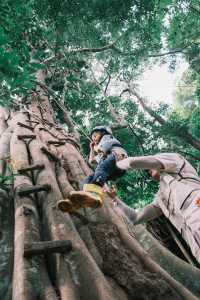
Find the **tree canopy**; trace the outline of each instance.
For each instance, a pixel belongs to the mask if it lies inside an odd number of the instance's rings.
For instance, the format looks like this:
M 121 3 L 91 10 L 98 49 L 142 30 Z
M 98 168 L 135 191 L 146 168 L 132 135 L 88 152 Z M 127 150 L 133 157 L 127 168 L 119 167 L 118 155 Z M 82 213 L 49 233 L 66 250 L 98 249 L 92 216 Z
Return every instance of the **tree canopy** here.
M 1 104 L 7 107 L 17 108 L 30 101 L 37 83 L 36 72 L 41 69 L 45 70 L 47 75 L 43 86 L 49 95 L 58 120 L 65 126 L 66 120 L 63 113 L 63 107 L 72 119 L 72 125 L 81 133 L 81 142 L 86 156 L 88 152 L 88 140 L 86 136 L 94 125 L 101 124 L 110 124 L 114 128 L 114 133 L 120 140 L 130 155 L 137 155 L 150 154 L 163 151 L 175 151 L 187 157 L 195 167 L 200 168 L 199 159 L 200 140 L 199 125 L 200 109 L 199 105 L 200 89 L 199 60 L 200 60 L 199 27 L 200 4 L 199 0 L 146 0 L 140 1 L 136 0 L 118 1 L 111 0 L 97 1 L 75 1 L 29 0 L 25 2 L 18 0 L 5 0 L 0 2 L 1 19 L 0 36 L 0 98 Z M 177 55 L 189 62 L 189 68 L 186 85 L 193 84 L 192 94 L 189 114 L 183 114 L 179 108 L 174 109 L 163 104 L 152 108 L 147 100 L 143 99 L 138 95 L 136 82 L 144 70 L 156 62 L 168 64 L 172 72 L 176 67 Z M 121 179 L 118 185 L 120 194 L 129 204 L 140 205 L 151 200 L 156 187 L 142 172 L 134 172 Z M 181 100 L 187 97 L 184 87 L 180 95 Z M 135 203 L 131 202 L 134 194 Z

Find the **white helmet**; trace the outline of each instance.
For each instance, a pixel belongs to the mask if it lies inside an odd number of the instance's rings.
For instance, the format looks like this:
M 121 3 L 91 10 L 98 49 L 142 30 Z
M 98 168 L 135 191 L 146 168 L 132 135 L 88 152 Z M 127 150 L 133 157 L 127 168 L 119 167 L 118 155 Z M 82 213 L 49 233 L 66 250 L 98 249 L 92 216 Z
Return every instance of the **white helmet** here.
M 90 134 L 90 137 L 94 132 L 98 131 L 96 132 L 102 132 L 103 133 L 112 135 L 112 131 L 111 128 L 110 128 L 106 126 L 97 126 L 93 128 Z

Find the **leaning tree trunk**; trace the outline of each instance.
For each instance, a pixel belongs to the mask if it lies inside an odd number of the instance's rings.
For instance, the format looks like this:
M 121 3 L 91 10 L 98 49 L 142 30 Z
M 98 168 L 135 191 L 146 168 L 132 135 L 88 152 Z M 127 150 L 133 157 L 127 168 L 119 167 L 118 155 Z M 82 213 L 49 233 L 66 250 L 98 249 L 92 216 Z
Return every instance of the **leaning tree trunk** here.
M 1 279 L 4 283 L 0 285 L 1 299 L 26 300 L 42 299 L 59 300 L 103 300 L 150 299 L 177 300 L 182 299 L 193 300 L 198 299 L 193 295 L 150 258 L 137 241 L 126 221 L 125 217 L 121 211 L 114 209 L 109 198 L 105 195 L 105 203 L 103 208 L 94 210 L 90 209 L 83 209 L 77 214 L 71 216 L 58 210 L 56 204 L 59 199 L 66 198 L 71 190 L 80 188 L 80 181 L 91 172 L 82 157 L 76 140 L 55 123 L 52 110 L 46 96 L 33 97 L 32 103 L 18 112 L 10 113 L 9 120 L 3 108 L 1 116 L 0 166 L 3 179 L 0 192 L 1 218 L 1 228 L 2 235 L 0 243 L 1 253 L 5 254 L 1 261 Z M 10 175 L 10 166 L 13 170 Z
M 144 110 L 146 112 L 160 124 L 161 126 L 170 128 L 171 133 L 175 136 L 182 139 L 185 142 L 189 144 L 193 147 L 198 150 L 200 150 L 200 140 L 191 134 L 186 130 L 182 128 L 177 128 L 168 122 L 161 116 L 156 113 L 151 107 L 146 104 L 144 100 L 136 91 L 136 90 L 130 87 L 129 90 L 132 95 L 136 97 L 138 101 Z

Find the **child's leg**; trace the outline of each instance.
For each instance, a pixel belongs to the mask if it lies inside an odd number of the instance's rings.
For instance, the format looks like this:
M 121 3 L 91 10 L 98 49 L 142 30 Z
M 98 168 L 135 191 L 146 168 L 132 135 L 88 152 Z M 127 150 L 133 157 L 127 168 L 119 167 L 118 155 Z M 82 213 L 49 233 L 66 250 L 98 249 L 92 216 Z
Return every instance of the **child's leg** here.
M 80 206 L 79 203 L 72 203 L 70 197 L 69 198 L 58 201 L 57 206 L 59 209 L 65 212 L 67 212 L 72 213 L 74 209 L 78 209 L 81 208 L 81 204 Z M 92 182 L 94 174 L 93 172 L 92 174 L 88 176 L 83 180 L 82 184 L 83 186 L 88 184 Z
M 73 207 L 77 209 L 81 207 L 101 207 L 103 204 L 103 193 L 102 188 L 105 183 L 110 179 L 121 176 L 122 171 L 116 167 L 116 160 L 114 154 L 109 154 L 111 155 L 108 155 L 106 159 L 105 159 L 100 162 L 95 170 L 94 174 L 91 175 L 87 177 L 84 181 L 83 191 L 72 191 L 70 194 L 70 200 L 73 205 Z
M 109 178 L 107 179 L 110 180 L 114 181 L 116 180 L 124 175 L 125 175 L 126 171 L 118 168 L 115 163 L 115 168 L 114 168 L 112 173 L 111 173 Z
M 72 191 L 70 194 L 70 199 L 74 205 L 74 206 L 87 207 L 101 207 L 103 204 L 103 192 L 102 187 L 106 182 L 112 173 L 115 168 L 115 159 L 114 155 L 109 155 L 108 157 L 100 162 L 94 172 L 94 174 L 86 178 L 84 182 L 83 191 Z
M 92 174 L 88 176 L 83 180 L 82 184 L 85 185 L 83 184 L 88 184 L 93 182 L 94 174 L 93 172 Z
M 105 159 L 100 162 L 95 170 L 92 181 L 90 182 L 101 186 L 102 186 L 107 182 L 110 177 L 115 173 L 116 169 L 116 160 L 114 155 L 113 154 L 109 154 L 111 155 L 108 155 L 106 159 Z

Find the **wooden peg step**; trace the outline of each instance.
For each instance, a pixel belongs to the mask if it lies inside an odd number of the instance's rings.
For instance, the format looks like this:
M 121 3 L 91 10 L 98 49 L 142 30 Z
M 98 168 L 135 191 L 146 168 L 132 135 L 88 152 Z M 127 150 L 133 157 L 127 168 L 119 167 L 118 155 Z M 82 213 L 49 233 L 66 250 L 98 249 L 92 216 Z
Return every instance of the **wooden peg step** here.
M 65 141 L 49 140 L 48 143 L 48 144 L 57 145 L 65 145 Z
M 26 122 L 30 123 L 39 124 L 39 122 L 38 121 L 26 120 Z
M 41 151 L 49 157 L 54 161 L 59 162 L 60 160 L 56 155 L 51 152 L 46 148 L 45 147 L 41 147 Z
M 43 185 L 39 185 L 24 187 L 18 190 L 18 195 L 22 197 L 25 196 L 42 191 L 46 191 L 47 192 L 51 190 L 51 186 L 49 184 L 45 184 Z
M 20 140 L 29 139 L 35 139 L 36 137 L 36 135 L 18 135 L 18 139 Z
M 56 130 L 61 131 L 64 129 L 60 127 L 55 127 Z
M 67 138 L 60 138 L 60 141 L 65 141 L 67 143 L 71 143 L 71 144 L 79 149 L 80 149 L 80 145 L 78 144 L 76 140 L 70 137 L 65 137 Z
M 23 174 L 29 171 L 39 170 L 39 171 L 43 170 L 45 166 L 43 165 L 45 164 L 32 164 L 34 165 L 30 165 L 26 167 L 24 167 L 20 169 L 18 169 L 18 173 L 21 174 Z
M 24 114 L 30 115 L 30 112 L 26 111 L 22 111 L 23 115 Z
M 30 129 L 32 131 L 35 129 L 33 127 L 26 124 L 24 124 L 20 122 L 18 122 L 17 125 L 18 125 L 25 128 Z
M 48 241 L 34 242 L 30 244 L 25 244 L 24 249 L 24 257 L 30 257 L 34 255 L 43 255 L 51 253 L 66 253 L 72 250 L 72 244 L 70 240 L 58 240 L 56 241 Z

